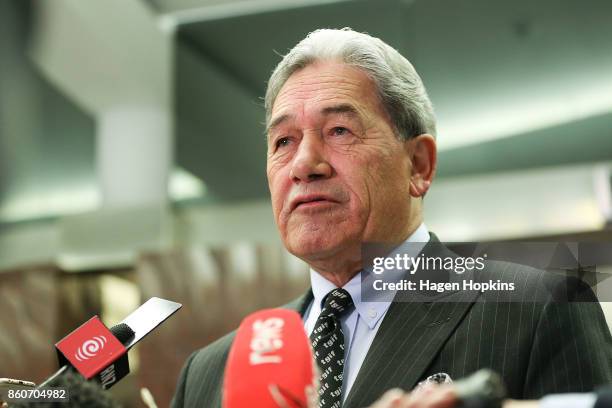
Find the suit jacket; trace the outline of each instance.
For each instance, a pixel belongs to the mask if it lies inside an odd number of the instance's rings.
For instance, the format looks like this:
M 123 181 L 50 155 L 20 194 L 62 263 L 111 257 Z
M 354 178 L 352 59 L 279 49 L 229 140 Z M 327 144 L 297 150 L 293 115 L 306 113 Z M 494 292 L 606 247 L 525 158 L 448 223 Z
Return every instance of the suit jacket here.
M 482 368 L 490 368 L 499 373 L 506 383 L 509 397 L 519 399 L 533 399 L 552 393 L 591 391 L 600 384 L 612 384 L 612 339 L 600 306 L 590 288 L 580 286 L 578 293 L 582 302 L 555 302 L 552 295 L 547 301 L 532 302 L 537 291 L 560 287 L 568 289 L 567 280 L 542 271 L 511 263 L 489 262 L 486 270 L 480 273 L 484 280 L 511 279 L 515 284 L 514 298 L 501 301 L 497 292 L 460 291 L 453 293 L 443 301 L 403 302 L 400 291 L 384 317 L 344 405 L 345 408 L 361 408 L 369 406 L 387 390 L 396 386 L 408 391 L 431 374 L 445 372 L 456 380 Z M 235 333 L 231 333 L 193 354 L 187 361 L 180 375 L 172 407 L 220 407 L 225 364 Z M 423 250 L 426 256 L 457 256 L 439 244 L 434 234 Z M 284 307 L 296 310 L 303 316 L 314 296 L 309 292 Z

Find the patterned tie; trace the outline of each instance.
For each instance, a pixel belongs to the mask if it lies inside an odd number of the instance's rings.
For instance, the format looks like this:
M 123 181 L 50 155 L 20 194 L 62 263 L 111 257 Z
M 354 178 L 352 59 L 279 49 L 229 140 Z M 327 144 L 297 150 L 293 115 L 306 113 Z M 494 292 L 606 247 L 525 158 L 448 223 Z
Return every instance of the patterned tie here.
M 310 337 L 314 351 L 314 355 L 320 370 L 320 385 L 319 394 L 320 400 L 319 407 L 324 408 L 341 408 L 342 400 L 341 396 L 344 362 L 344 337 L 340 322 L 340 317 L 349 310 L 353 303 L 351 296 L 345 289 L 337 288 L 326 295 L 324 306 L 317 320 L 313 331 Z

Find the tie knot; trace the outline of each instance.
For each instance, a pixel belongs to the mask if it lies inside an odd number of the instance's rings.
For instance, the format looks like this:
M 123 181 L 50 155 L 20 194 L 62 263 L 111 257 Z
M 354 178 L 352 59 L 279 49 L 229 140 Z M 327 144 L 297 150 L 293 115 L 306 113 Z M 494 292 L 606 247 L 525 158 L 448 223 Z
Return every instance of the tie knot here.
M 321 315 L 334 315 L 335 317 L 339 317 L 348 309 L 353 305 L 352 299 L 349 293 L 345 290 L 341 288 L 336 288 L 328 293 L 325 298 L 324 305 Z

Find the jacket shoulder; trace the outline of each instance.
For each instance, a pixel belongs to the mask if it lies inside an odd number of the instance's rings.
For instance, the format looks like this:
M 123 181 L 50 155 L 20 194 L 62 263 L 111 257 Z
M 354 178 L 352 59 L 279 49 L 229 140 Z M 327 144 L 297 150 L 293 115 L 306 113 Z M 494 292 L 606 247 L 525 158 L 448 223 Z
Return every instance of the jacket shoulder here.
M 514 283 L 514 290 L 508 293 L 506 301 L 536 302 L 540 303 L 553 302 L 597 302 L 597 298 L 589 284 L 585 281 L 570 274 L 544 270 L 521 264 L 501 261 L 488 261 L 486 270 L 477 277 L 477 281 L 494 281 Z M 498 295 L 495 295 L 497 301 L 503 301 L 504 295 L 500 300 Z
M 192 407 L 200 407 L 204 405 L 212 407 L 220 407 L 222 398 L 222 390 L 225 367 L 228 355 L 236 332 L 233 331 L 205 347 L 194 352 L 187 361 L 181 373 L 178 384 L 176 393 L 172 405 L 173 408 Z

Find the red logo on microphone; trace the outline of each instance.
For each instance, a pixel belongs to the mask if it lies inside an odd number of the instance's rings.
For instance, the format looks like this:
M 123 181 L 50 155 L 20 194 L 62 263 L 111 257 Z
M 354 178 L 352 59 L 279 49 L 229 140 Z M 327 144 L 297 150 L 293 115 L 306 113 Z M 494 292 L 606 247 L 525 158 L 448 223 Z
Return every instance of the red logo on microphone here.
M 106 336 L 100 335 L 102 336 L 96 336 L 93 338 L 84 342 L 81 347 L 78 348 L 75 354 L 75 358 L 79 361 L 84 361 L 94 357 L 98 352 L 102 350 L 107 341 Z
M 104 369 L 108 367 L 120 357 L 128 351 L 104 324 L 95 316 L 75 330 L 55 345 L 57 348 L 70 363 L 87 379 L 91 378 Z

